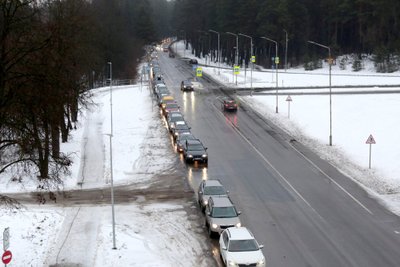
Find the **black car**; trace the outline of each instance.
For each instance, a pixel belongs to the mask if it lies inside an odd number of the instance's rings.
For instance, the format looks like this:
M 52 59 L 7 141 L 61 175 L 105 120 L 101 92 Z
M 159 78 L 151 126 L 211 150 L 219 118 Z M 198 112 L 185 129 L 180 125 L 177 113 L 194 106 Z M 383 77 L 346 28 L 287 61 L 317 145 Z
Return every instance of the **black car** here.
M 199 62 L 195 59 L 190 59 L 189 62 L 189 64 L 192 64 L 197 65 L 198 63 Z
M 178 153 L 184 152 L 183 151 L 185 144 L 186 140 L 194 140 L 196 139 L 194 135 L 188 132 L 185 132 L 181 134 L 176 138 L 176 149 Z
M 189 80 L 185 80 L 181 82 L 181 90 L 184 91 L 193 91 L 194 89 L 192 82 Z
M 179 124 L 174 126 L 176 127 L 172 129 L 172 134 L 174 141 L 175 143 L 176 141 L 176 140 L 179 136 L 180 134 L 188 132 L 190 133 L 190 129 L 192 129 L 186 124 Z
M 171 132 L 175 125 L 174 126 L 174 122 L 179 121 L 184 121 L 184 119 L 183 115 L 179 112 L 172 112 L 168 114 L 167 119 L 167 123 L 169 131 Z
M 186 140 L 183 150 L 183 156 L 185 160 L 186 163 L 196 162 L 201 162 L 205 164 L 208 164 L 208 157 L 207 148 L 203 146 L 202 142 L 198 139 L 194 139 L 196 140 Z
M 232 99 L 227 98 L 223 99 L 222 105 L 222 109 L 225 111 L 237 111 L 238 107 L 238 106 L 237 102 L 233 99 Z

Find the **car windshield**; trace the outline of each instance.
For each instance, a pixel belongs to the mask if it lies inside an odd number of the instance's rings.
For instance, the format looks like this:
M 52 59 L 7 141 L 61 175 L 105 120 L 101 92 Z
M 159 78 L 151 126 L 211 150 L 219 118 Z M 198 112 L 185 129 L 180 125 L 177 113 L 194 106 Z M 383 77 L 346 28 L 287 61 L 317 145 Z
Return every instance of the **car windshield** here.
M 188 150 L 195 151 L 199 151 L 204 150 L 203 146 L 200 144 L 192 144 L 194 145 L 189 145 Z
M 195 138 L 193 135 L 189 134 L 184 134 L 186 135 L 181 135 L 179 139 L 179 141 L 192 140 L 196 139 Z
M 215 207 L 212 209 L 212 213 L 211 216 L 215 218 L 228 218 L 237 217 L 237 214 L 235 209 L 232 205 L 231 207 Z
M 206 186 L 204 189 L 204 194 L 207 195 L 225 195 L 226 193 L 226 192 L 223 187 L 219 186 Z
M 168 108 L 178 108 L 179 107 L 178 104 L 174 103 L 169 103 L 165 106 Z
M 260 249 L 254 239 L 250 239 L 248 240 L 231 240 L 229 243 L 228 251 L 233 252 L 239 252 L 252 251 L 256 251 Z
M 187 125 L 183 125 L 179 124 L 177 125 L 176 126 L 176 130 L 185 130 L 189 129 Z

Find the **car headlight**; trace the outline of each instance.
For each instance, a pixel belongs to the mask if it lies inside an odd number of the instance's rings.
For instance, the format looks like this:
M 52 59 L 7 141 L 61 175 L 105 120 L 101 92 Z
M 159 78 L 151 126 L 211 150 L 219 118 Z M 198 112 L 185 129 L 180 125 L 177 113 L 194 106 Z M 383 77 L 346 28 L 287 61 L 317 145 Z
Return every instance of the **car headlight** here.
M 202 156 L 203 158 L 207 158 L 207 154 L 203 154 Z
M 236 264 L 237 263 L 231 260 L 228 261 L 228 266 L 239 266 Z
M 186 157 L 193 158 L 193 155 L 190 154 Z
M 203 202 L 204 205 L 207 205 L 208 204 L 208 200 L 204 199 Z
M 214 229 L 218 228 L 218 225 L 214 223 L 212 224 L 212 228 L 214 228 Z
M 265 258 L 263 258 L 257 262 L 257 266 L 264 266 L 265 262 Z
M 236 224 L 236 227 L 241 227 L 241 223 L 240 222 Z

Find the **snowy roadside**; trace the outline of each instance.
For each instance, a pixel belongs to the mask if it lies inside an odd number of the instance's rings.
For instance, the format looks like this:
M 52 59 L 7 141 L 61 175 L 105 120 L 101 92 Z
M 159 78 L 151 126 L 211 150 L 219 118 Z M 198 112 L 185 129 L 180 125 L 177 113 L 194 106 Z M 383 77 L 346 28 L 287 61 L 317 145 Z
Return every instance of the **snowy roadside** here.
M 116 250 L 112 249 L 112 230 L 111 205 L 62 207 L 49 203 L 39 206 L 38 204 L 26 205 L 24 211 L 0 212 L 0 230 L 10 226 L 10 249 L 13 254 L 13 261 L 7 266 L 213 266 L 214 262 L 210 261 L 208 243 L 204 234 L 203 225 L 199 225 L 198 211 L 191 197 L 178 200 L 166 200 L 158 203 L 146 198 L 145 189 L 154 182 L 154 174 L 170 174 L 177 159 L 169 141 L 167 131 L 160 117 L 158 107 L 153 106 L 150 92 L 146 86 L 135 85 L 113 88 L 113 116 L 114 120 L 113 155 L 114 185 L 138 185 L 143 191 L 143 195 L 137 197 L 136 202 L 115 205 L 116 223 Z M 71 176 L 66 179 L 65 188 L 78 188 L 109 187 L 110 170 L 109 159 L 109 137 L 110 129 L 109 88 L 99 88 L 94 91 L 94 105 L 87 110 L 82 118 L 77 130 L 72 133 L 71 141 L 62 148 L 75 156 Z M 35 182 L 23 190 L 15 185 L 8 186 L 3 175 L 1 186 L 12 192 L 28 192 L 36 187 Z

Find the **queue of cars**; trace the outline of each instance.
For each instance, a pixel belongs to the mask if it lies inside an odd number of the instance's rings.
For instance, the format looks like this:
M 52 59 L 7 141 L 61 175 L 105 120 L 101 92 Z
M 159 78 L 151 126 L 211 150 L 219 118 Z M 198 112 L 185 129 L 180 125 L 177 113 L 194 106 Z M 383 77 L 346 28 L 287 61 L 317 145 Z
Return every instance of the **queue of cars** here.
M 178 104 L 169 90 L 161 78 L 161 82 L 157 77 L 162 77 L 160 68 L 156 62 L 152 60 L 150 71 L 154 79 L 151 79 L 153 92 L 162 113 L 166 120 L 169 132 L 171 133 L 173 141 L 176 146 L 176 150 L 178 153 L 182 153 L 184 160 L 188 164 L 197 162 L 208 166 L 208 158 L 207 147 L 204 146 L 202 142 L 191 133 L 191 128 L 186 122 Z M 190 80 L 182 81 L 181 88 L 182 91 L 193 91 L 193 86 Z
M 265 266 L 265 258 L 261 250 L 264 245 L 259 245 L 254 236 L 248 228 L 242 226 L 239 216 L 241 212 L 237 210 L 229 196 L 229 191 L 226 190 L 219 180 L 203 180 L 200 184 L 197 192 L 198 198 L 198 203 L 200 208 L 205 215 L 205 226 L 210 237 L 219 236 L 220 257 L 226 266 L 256 266 L 258 267 Z
M 205 224 L 208 233 L 211 238 L 219 236 L 219 241 L 220 255 L 223 262 L 226 266 L 255 266 L 260 267 L 265 266 L 265 258 L 261 250 L 264 245 L 259 245 L 254 236 L 248 228 L 242 226 L 239 216 L 241 212 L 237 210 L 234 204 L 229 197 L 229 191 L 226 190 L 219 180 L 210 180 L 201 180 L 197 193 L 198 204 L 205 217 Z M 154 94 L 161 111 L 167 122 L 168 129 L 171 134 L 178 153 L 182 153 L 184 159 L 186 163 L 192 163 L 196 162 L 208 164 L 208 156 L 207 149 L 200 140 L 195 137 L 184 118 L 179 106 L 163 81 L 160 69 L 156 62 L 152 62 L 151 73 L 153 78 L 151 79 Z M 233 99 L 226 98 L 222 100 L 222 109 L 225 111 L 237 111 L 237 104 Z M 181 91 L 193 91 L 193 86 L 189 80 L 181 82 Z

